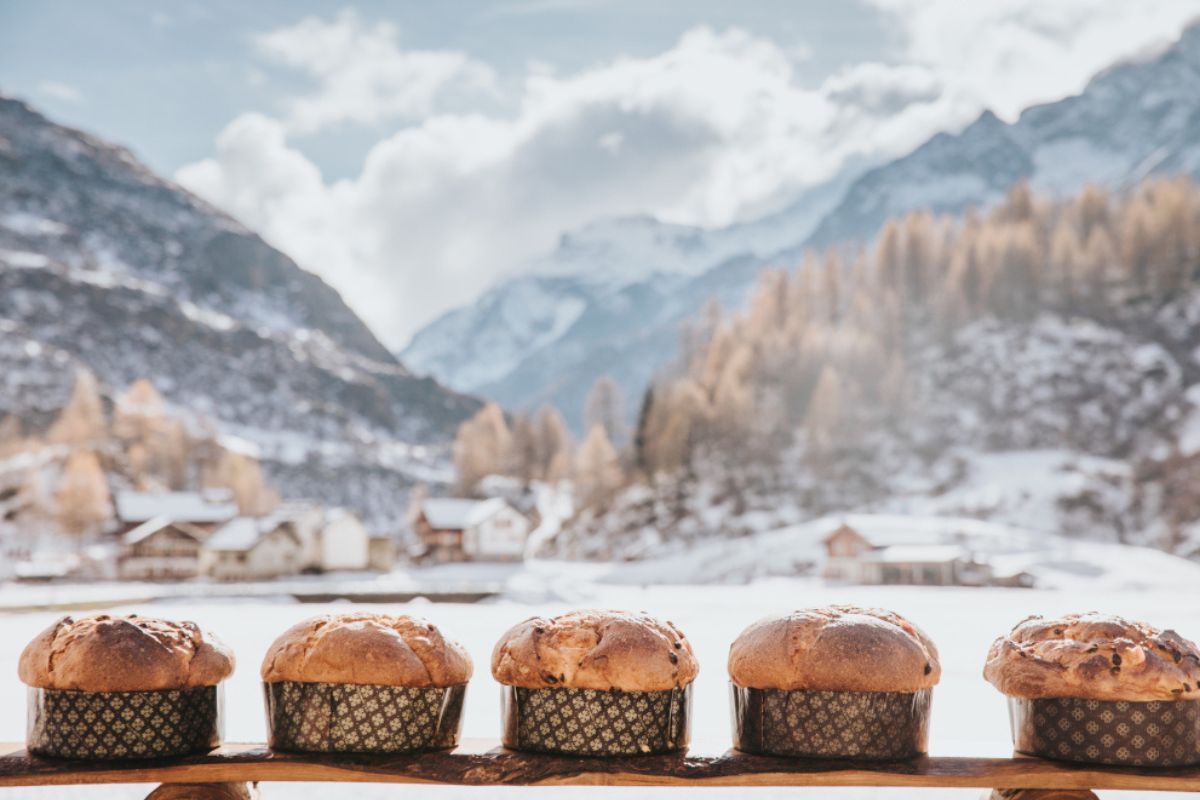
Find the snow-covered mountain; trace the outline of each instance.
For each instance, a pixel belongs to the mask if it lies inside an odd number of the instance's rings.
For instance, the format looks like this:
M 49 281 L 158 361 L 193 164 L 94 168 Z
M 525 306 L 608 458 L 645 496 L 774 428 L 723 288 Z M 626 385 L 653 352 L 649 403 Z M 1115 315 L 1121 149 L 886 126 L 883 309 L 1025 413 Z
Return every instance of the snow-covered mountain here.
M 448 442 L 458 422 L 477 408 L 477 402 L 409 372 L 376 338 L 331 288 L 231 218 L 145 168 L 128 151 L 51 122 L 24 103 L 0 96 L 0 371 L 0 415 L 13 411 L 36 426 L 63 405 L 79 365 L 92 369 L 108 392 L 118 392 L 136 378 L 149 377 L 174 407 L 213 419 L 259 445 L 269 468 L 287 494 L 303 494 L 364 507 L 367 493 L 385 497 L 411 482 L 410 470 L 422 468 L 421 451 Z M 330 481 L 319 473 L 321 461 L 345 470 L 346 480 Z
M 1026 178 L 1036 191 L 1064 194 L 1074 192 L 1087 183 L 1119 189 L 1152 174 L 1186 174 L 1200 177 L 1200 27 L 1199 23 L 1185 30 L 1178 43 L 1153 56 L 1116 65 L 1094 77 L 1080 95 L 1026 109 L 1014 123 L 1006 123 L 989 112 L 957 135 L 939 134 L 907 156 L 864 173 L 849 189 L 838 206 L 820 224 L 807 243 L 822 245 L 876 231 L 885 219 L 919 208 L 956 213 L 969 206 L 983 207 L 997 201 L 1017 179 Z
M 645 216 L 604 220 L 563 235 L 554 251 L 533 261 L 521 274 L 486 291 L 475 303 L 449 312 L 418 332 L 401 357 L 414 371 L 431 374 L 452 387 L 491 398 L 510 408 L 531 408 L 547 401 L 559 407 L 569 420 L 577 424 L 587 391 L 598 376 L 608 374 L 626 389 L 628 408 L 636 409 L 637 394 L 676 348 L 680 324 L 714 298 L 727 307 L 739 307 L 762 264 L 771 254 L 807 237 L 822 216 L 836 203 L 848 180 L 844 177 L 805 195 L 788 208 L 752 222 L 715 230 L 667 223 Z
M 1167 50 L 1140 60 L 1119 64 L 1096 76 L 1080 95 L 1028 109 L 1011 125 L 988 112 L 958 134 L 939 134 L 907 156 L 803 195 L 790 210 L 755 223 L 708 231 L 665 225 L 646 218 L 601 223 L 564 237 L 554 252 L 483 294 L 475 304 L 452 311 L 419 332 L 402 357 L 416 371 L 430 374 L 458 389 L 490 396 L 513 408 L 527 408 L 544 401 L 555 402 L 576 423 L 585 392 L 597 376 L 610 373 L 622 386 L 631 409 L 652 375 L 676 352 L 680 322 L 713 297 L 731 309 L 741 306 L 757 273 L 766 265 L 796 265 L 802 249 L 873 236 L 885 219 L 922 207 L 950 213 L 993 204 L 1018 180 L 1027 177 L 1036 190 L 1068 194 L 1088 182 L 1118 189 L 1153 173 L 1200 174 L 1200 28 L 1197 24 Z

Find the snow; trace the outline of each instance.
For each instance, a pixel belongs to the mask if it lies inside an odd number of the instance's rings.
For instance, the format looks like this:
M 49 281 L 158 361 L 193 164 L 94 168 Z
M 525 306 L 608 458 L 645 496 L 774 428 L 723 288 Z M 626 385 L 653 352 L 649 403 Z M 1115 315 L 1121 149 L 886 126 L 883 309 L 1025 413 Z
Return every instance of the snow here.
M 46 268 L 50 262 L 48 258 L 41 254 L 27 251 L 7 250 L 0 250 L 0 260 L 10 267 L 25 269 L 39 269 Z
M 234 329 L 239 324 L 233 318 L 212 309 L 202 307 L 187 301 L 180 301 L 179 308 L 186 317 L 216 330 L 226 331 Z
M 206 548 L 215 551 L 249 551 L 258 542 L 260 533 L 265 529 L 258 519 L 246 517 L 237 517 L 218 528 L 206 543 Z
M 211 490 L 204 492 L 152 492 L 120 491 L 115 494 L 117 517 L 127 522 L 141 522 L 164 516 L 176 521 L 199 523 L 219 523 L 237 515 L 237 507 L 228 492 Z
M 432 528 L 444 530 L 460 530 L 479 524 L 500 511 L 506 506 L 506 502 L 499 498 L 480 500 L 461 498 L 429 498 L 422 503 L 421 509 Z
M 499 724 L 499 691 L 488 670 L 492 645 L 505 629 L 530 615 L 557 613 L 584 606 L 642 609 L 675 622 L 690 636 L 702 668 L 695 689 L 693 740 L 723 746 L 729 741 L 728 699 L 724 666 L 728 645 L 743 627 L 764 615 L 827 603 L 854 603 L 891 608 L 921 625 L 939 645 L 944 677 L 935 691 L 931 752 L 943 754 L 1006 757 L 1011 751 L 1004 700 L 980 675 L 988 644 L 1029 613 L 1050 615 L 1085 610 L 1118 613 L 1197 636 L 1197 623 L 1192 604 L 1184 603 L 1178 587 L 1154 586 L 1135 593 L 1117 593 L 1102 582 L 1052 591 L 948 588 L 831 586 L 805 578 L 768 578 L 746 586 L 622 586 L 594 582 L 591 566 L 556 564 L 556 579 L 567 594 L 527 602 L 508 596 L 494 602 L 470 605 L 419 602 L 362 608 L 424 616 L 465 645 L 477 667 L 466 702 L 464 736 L 496 738 Z M 265 733 L 257 668 L 271 640 L 294 622 L 311 615 L 347 609 L 346 604 L 300 605 L 288 602 L 208 600 L 130 605 L 117 610 L 196 620 L 225 640 L 237 654 L 240 666 L 226 685 L 226 738 L 230 741 L 263 740 Z M 24 689 L 13 677 L 20 648 L 58 616 L 52 613 L 0 614 L 0 676 L 0 707 L 19 709 L 25 705 Z M 143 798 L 147 787 L 86 787 L 74 789 L 0 791 L 0 798 Z M 755 790 L 753 798 L 912 798 L 911 790 Z M 555 798 L 673 799 L 693 794 L 663 790 L 581 788 L 551 792 Z M 437 800 L 484 797 L 545 796 L 548 790 L 466 790 L 453 787 L 423 787 L 420 795 Z M 347 786 L 266 784 L 264 798 L 319 798 L 348 792 Z M 22 714 L 0 714 L 0 740 L 17 741 L 24 735 Z M 397 796 L 396 787 L 361 785 L 352 790 L 362 800 Z M 703 793 L 711 800 L 750 796 L 745 790 L 712 788 Z M 947 790 L 928 795 L 943 798 L 979 798 L 981 790 Z
M 144 539 L 170 525 L 172 520 L 167 517 L 163 516 L 149 520 L 124 534 L 122 538 L 122 543 L 127 546 L 136 544 Z
M 65 224 L 33 214 L 25 212 L 12 212 L 0 216 L 0 226 L 20 235 L 33 237 L 50 236 L 61 236 L 69 232 L 70 228 Z
M 845 522 L 874 544 L 889 547 L 952 547 L 968 549 L 974 558 L 991 564 L 1000 576 L 1029 572 L 1042 589 L 1107 588 L 1114 592 L 1144 591 L 1156 587 L 1194 594 L 1200 586 L 1200 564 L 1155 549 L 1094 542 L 967 518 L 889 514 L 851 514 L 834 516 L 738 538 L 712 540 L 636 562 L 597 566 L 594 580 L 618 584 L 733 584 L 762 579 L 818 573 L 824 558 L 823 538 Z

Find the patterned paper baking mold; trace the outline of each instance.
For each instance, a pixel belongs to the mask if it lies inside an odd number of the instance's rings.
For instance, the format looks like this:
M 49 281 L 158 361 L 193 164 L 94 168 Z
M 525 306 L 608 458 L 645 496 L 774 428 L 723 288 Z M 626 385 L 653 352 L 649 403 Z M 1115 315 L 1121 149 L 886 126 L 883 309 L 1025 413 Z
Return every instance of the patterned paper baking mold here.
M 737 749 L 752 753 L 796 757 L 872 760 L 903 760 L 923 754 L 927 749 L 932 690 L 927 689 L 909 693 L 760 689 L 740 687 L 730 683 L 734 744 Z
M 34 755 L 65 758 L 112 760 L 168 757 L 209 751 L 221 742 L 223 690 L 219 685 L 189 689 L 130 692 L 90 692 L 28 688 L 27 748 Z
M 466 684 L 447 687 L 413 687 L 322 683 L 276 682 L 264 684 L 268 724 L 268 743 L 273 749 L 308 752 L 328 752 L 397 753 L 457 747 L 460 735 Z
M 690 741 L 691 690 L 690 686 L 662 691 L 633 692 L 571 688 L 550 688 L 534 689 L 502 686 L 502 744 L 510 749 L 587 756 L 619 756 L 668 753 L 685 749 Z
M 1200 700 L 1158 701 L 1106 701 L 1076 698 L 1054 698 L 1030 699 L 1009 697 L 1009 706 L 1015 749 L 1023 753 L 1061 760 L 1100 764 L 1148 767 L 1168 767 L 1200 764 Z

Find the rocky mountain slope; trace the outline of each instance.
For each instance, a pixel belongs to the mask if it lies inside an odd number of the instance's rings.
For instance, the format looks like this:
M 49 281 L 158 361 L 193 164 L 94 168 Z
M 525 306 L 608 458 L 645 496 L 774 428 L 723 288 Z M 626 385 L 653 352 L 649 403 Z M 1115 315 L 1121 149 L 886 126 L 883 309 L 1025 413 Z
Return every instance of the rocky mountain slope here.
M 387 516 L 386 504 L 364 496 L 371 489 L 385 496 L 410 484 L 413 473 L 438 464 L 429 451 L 447 443 L 459 421 L 477 409 L 477 402 L 412 373 L 384 348 L 332 289 L 229 217 L 147 170 L 126 150 L 53 123 L 22 102 L 0 96 L 0 371 L 0 413 L 15 413 L 36 427 L 64 403 L 78 366 L 91 368 L 109 392 L 118 392 L 136 378 L 149 377 L 174 406 L 216 421 L 256 444 L 286 494 L 302 494 L 369 509 L 377 516 Z M 317 473 L 321 461 L 374 476 L 353 482 L 331 481 Z
M 419 332 L 403 356 L 413 369 L 433 375 L 459 389 L 481 392 L 517 409 L 554 401 L 576 422 L 583 395 L 595 378 L 608 372 L 622 385 L 631 414 L 641 390 L 677 348 L 680 322 L 713 297 L 729 308 L 741 308 L 757 273 L 766 265 L 797 265 L 802 249 L 873 236 L 885 219 L 919 208 L 951 213 L 994 204 L 1015 181 L 1026 177 L 1035 190 L 1069 194 L 1088 182 L 1118 189 L 1151 174 L 1200 174 L 1200 26 L 1192 26 L 1170 49 L 1144 60 L 1117 65 L 1095 77 L 1080 95 L 1029 109 L 1010 125 L 988 112 L 958 134 L 938 134 L 910 155 L 802 196 L 792 210 L 755 223 L 724 230 L 685 232 L 647 220 L 599 225 L 565 237 L 555 252 L 528 267 L 523 275 L 490 289 L 475 304 L 454 311 Z M 657 247 L 644 247 L 651 234 Z

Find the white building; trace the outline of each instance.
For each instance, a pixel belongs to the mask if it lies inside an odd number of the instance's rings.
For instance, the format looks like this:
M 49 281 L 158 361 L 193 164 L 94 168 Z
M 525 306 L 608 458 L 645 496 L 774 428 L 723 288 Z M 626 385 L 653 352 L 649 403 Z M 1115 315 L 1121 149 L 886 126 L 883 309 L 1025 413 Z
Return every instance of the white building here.
M 263 518 L 237 517 L 218 528 L 202 546 L 200 554 L 200 573 L 219 580 L 260 580 L 309 571 L 364 570 L 371 567 L 370 536 L 360 520 L 344 508 L 325 512 L 318 506 L 302 503 L 288 503 Z
M 824 576 L 830 579 L 860 584 L 951 585 L 987 585 L 993 578 L 991 567 L 977 559 L 971 551 L 960 542 L 921 541 L 922 537 L 914 536 L 915 541 L 897 540 L 893 537 L 872 538 L 844 523 L 823 539 L 827 554 Z
M 501 498 L 478 500 L 458 498 L 430 498 L 422 503 L 414 527 L 425 548 L 425 557 L 438 561 L 487 560 L 520 560 L 523 556 L 530 525 L 530 520 Z
M 292 526 L 271 518 L 237 517 L 219 528 L 204 544 L 200 552 L 200 571 L 203 575 L 219 580 L 260 580 L 299 573 L 305 566 L 304 545 Z
M 370 537 L 363 523 L 353 514 L 346 509 L 336 508 L 327 512 L 320 533 L 319 556 L 316 566 L 323 570 L 364 570 L 370 566 Z

